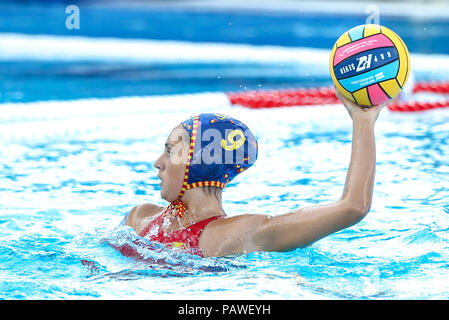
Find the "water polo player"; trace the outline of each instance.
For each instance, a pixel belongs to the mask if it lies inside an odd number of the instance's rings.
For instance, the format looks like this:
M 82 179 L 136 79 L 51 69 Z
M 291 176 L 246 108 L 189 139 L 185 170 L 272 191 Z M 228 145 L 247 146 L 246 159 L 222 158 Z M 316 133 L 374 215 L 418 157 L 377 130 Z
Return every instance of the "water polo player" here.
M 352 153 L 343 193 L 340 199 L 332 203 L 296 209 L 290 212 L 267 215 L 262 212 L 228 217 L 222 207 L 222 190 L 231 179 L 250 167 L 257 159 L 258 146 L 256 139 L 246 125 L 230 117 L 218 114 L 201 114 L 183 122 L 172 130 L 165 144 L 165 150 L 153 165 L 159 170 L 158 176 L 161 180 L 161 197 L 171 203 L 166 208 L 151 204 L 143 204 L 136 207 L 126 216 L 123 223 L 131 227 L 142 237 L 203 256 L 220 256 L 258 251 L 285 251 L 306 246 L 328 235 L 353 225 L 365 217 L 371 207 L 375 169 L 375 147 L 374 124 L 383 105 L 364 108 L 337 94 L 353 120 L 353 130 Z

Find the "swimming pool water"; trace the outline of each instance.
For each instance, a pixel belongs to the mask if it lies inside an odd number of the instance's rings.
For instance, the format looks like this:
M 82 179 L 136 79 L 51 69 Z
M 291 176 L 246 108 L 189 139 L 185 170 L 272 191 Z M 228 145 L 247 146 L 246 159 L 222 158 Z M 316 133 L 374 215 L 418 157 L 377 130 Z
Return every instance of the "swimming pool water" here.
M 328 50 L 342 32 L 364 21 L 366 17 L 350 15 L 277 14 L 167 10 L 126 10 L 81 4 L 82 28 L 71 32 L 64 27 L 64 5 L 36 2 L 27 6 L 3 2 L 0 6 L 0 40 L 4 45 L 0 53 L 0 244 L 0 299 L 284 299 L 448 299 L 449 223 L 449 114 L 447 109 L 415 114 L 392 113 L 385 109 L 376 123 L 377 165 L 373 204 L 369 215 L 359 224 L 323 239 L 307 248 L 281 253 L 260 252 L 228 257 L 202 259 L 156 246 L 155 250 L 141 250 L 148 259 L 145 263 L 124 257 L 111 247 L 116 244 L 129 243 L 138 236 L 128 228 L 118 226 L 124 215 L 136 205 L 147 202 L 166 205 L 159 195 L 159 182 L 154 164 L 172 127 L 193 114 L 201 112 L 220 112 L 236 117 L 248 125 L 259 139 L 260 154 L 256 165 L 234 180 L 224 191 L 224 210 L 231 216 L 248 213 L 278 215 L 297 208 L 335 201 L 341 196 L 350 159 L 352 129 L 349 116 L 342 106 L 299 107 L 258 110 L 231 107 L 222 92 L 246 90 L 331 85 L 327 68 Z M 392 18 L 382 16 L 383 22 L 403 36 L 411 52 L 416 81 L 448 80 L 447 20 Z M 158 55 L 157 50 L 174 48 L 164 40 L 176 40 L 180 50 Z M 145 39 L 136 45 L 144 52 L 120 50 L 111 53 L 111 48 L 136 48 L 135 38 Z M 205 25 L 214 32 L 204 32 Z
M 165 204 L 160 198 L 157 172 L 153 165 L 172 126 L 193 113 L 210 110 L 209 106 L 197 105 L 188 110 L 184 108 L 157 108 L 151 98 L 97 100 L 88 108 L 106 111 L 104 107 L 130 103 L 140 112 L 103 115 L 100 122 L 87 120 L 100 118 L 85 114 L 85 119 L 77 119 L 77 126 L 59 126 L 65 115 L 59 115 L 59 120 L 9 118 L 8 126 L 3 122 L 0 177 L 3 182 L 1 188 L 0 297 L 4 299 L 103 299 L 108 298 L 131 299 L 225 299 L 229 298 L 282 299 L 446 299 L 448 295 L 449 223 L 448 155 L 449 149 L 449 114 L 444 110 L 415 114 L 394 114 L 385 109 L 376 123 L 377 153 L 377 169 L 372 208 L 367 217 L 359 224 L 323 239 L 309 247 L 284 253 L 264 252 L 221 258 L 200 258 L 163 249 L 143 251 L 152 262 L 143 262 L 124 257 L 112 248 L 111 244 L 129 243 L 138 236 L 128 228 L 117 227 L 123 217 L 135 205 L 146 202 Z M 219 111 L 239 118 L 253 130 L 259 139 L 260 156 L 256 165 L 233 181 L 224 192 L 224 209 L 230 216 L 247 213 L 282 214 L 299 207 L 321 204 L 338 199 L 342 192 L 351 149 L 351 121 L 342 106 L 284 108 L 273 110 L 254 110 L 218 105 Z M 41 127 L 40 133 L 11 133 L 25 123 L 31 129 Z M 69 109 L 67 103 L 60 102 L 52 107 Z M 91 261 L 95 265 L 83 264 L 82 260 Z M 44 108 L 38 103 L 34 108 Z
M 329 50 L 342 33 L 355 26 L 365 23 L 367 13 L 325 14 L 292 10 L 288 11 L 268 10 L 208 10 L 204 8 L 165 6 L 137 6 L 102 1 L 83 1 L 78 4 L 80 12 L 80 29 L 67 29 L 65 23 L 67 16 L 65 9 L 71 1 L 30 1 L 24 4 L 7 1 L 0 3 L 0 40 L 4 47 L 0 53 L 0 102 L 28 102 L 46 100 L 67 100 L 83 98 L 106 98 L 135 95 L 151 95 L 205 92 L 221 92 L 263 89 L 328 86 L 332 85 L 327 68 L 328 58 L 324 59 L 326 66 L 319 72 L 311 72 L 307 65 L 286 63 L 275 58 L 263 63 L 247 63 L 224 61 L 208 61 L 223 50 L 205 53 L 202 60 L 189 61 L 190 51 L 168 62 L 162 63 L 144 55 L 138 61 L 118 59 L 111 61 L 106 59 L 117 47 L 106 47 L 102 55 L 95 53 L 96 61 L 92 62 L 92 57 L 81 56 L 70 59 L 70 55 L 90 47 L 90 43 L 82 43 L 57 52 L 48 60 L 48 51 L 52 51 L 54 43 L 39 42 L 12 55 L 4 54 L 11 50 L 11 39 L 5 35 L 51 36 L 61 43 L 82 37 L 101 41 L 105 39 L 168 41 L 217 44 L 253 45 L 263 49 L 270 46 L 280 46 L 286 48 L 309 48 Z M 449 25 L 446 18 L 419 18 L 390 16 L 381 11 L 381 23 L 399 34 L 413 54 L 449 54 Z M 120 44 L 119 51 L 135 55 L 139 54 L 140 49 L 125 42 Z M 167 48 L 166 57 L 183 50 L 183 48 Z M 418 75 L 417 80 L 430 81 Z M 297 60 L 302 61 L 302 55 L 298 52 Z M 251 57 L 258 57 L 258 53 L 251 53 Z M 439 67 L 446 69 L 447 62 Z M 447 80 L 447 72 L 442 76 Z

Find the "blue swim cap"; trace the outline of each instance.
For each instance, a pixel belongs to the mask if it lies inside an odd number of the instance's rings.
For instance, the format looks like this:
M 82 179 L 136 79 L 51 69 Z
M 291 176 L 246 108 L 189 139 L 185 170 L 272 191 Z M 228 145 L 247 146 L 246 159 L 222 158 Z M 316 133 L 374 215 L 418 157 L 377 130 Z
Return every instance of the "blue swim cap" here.
M 190 136 L 190 145 L 188 159 L 186 167 L 184 183 L 179 198 L 183 195 L 186 190 L 204 186 L 214 186 L 219 188 L 223 188 L 237 175 L 251 166 L 256 161 L 258 152 L 258 145 L 256 139 L 247 126 L 238 120 L 225 115 L 213 113 L 204 113 L 199 115 L 194 116 L 183 122 L 181 124 L 188 132 Z

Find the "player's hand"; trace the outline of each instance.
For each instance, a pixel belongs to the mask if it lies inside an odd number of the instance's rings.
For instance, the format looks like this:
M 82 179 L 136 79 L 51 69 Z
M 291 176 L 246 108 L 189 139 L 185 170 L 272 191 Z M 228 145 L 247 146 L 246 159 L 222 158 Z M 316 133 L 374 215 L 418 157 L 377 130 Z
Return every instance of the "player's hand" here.
M 363 106 L 355 103 L 345 97 L 336 89 L 336 94 L 339 99 L 343 104 L 347 110 L 353 120 L 360 117 L 372 120 L 372 121 L 376 121 L 380 112 L 383 108 L 385 106 L 390 102 L 390 100 L 382 104 L 369 107 Z

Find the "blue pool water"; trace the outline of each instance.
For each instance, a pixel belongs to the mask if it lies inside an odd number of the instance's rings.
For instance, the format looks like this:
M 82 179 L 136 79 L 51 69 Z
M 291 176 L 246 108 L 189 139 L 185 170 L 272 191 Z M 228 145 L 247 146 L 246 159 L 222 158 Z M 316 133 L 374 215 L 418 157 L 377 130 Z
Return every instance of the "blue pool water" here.
M 76 37 L 135 39 L 147 39 L 165 41 L 182 41 L 208 43 L 246 44 L 261 46 L 303 47 L 329 50 L 340 35 L 354 26 L 365 23 L 368 14 L 349 14 L 344 15 L 289 11 L 285 12 L 226 10 L 218 12 L 204 9 L 185 9 L 177 8 L 121 6 L 115 3 L 109 5 L 105 2 L 88 1 L 77 2 L 80 10 L 80 29 L 67 29 L 65 8 L 72 1 L 37 1 L 22 5 L 7 1 L 0 3 L 0 33 L 15 33 L 29 35 L 49 35 L 71 39 Z M 206 91 L 221 92 L 260 89 L 327 86 L 332 84 L 326 67 L 312 77 L 303 66 L 293 69 L 291 65 L 274 60 L 261 63 L 243 63 L 236 61 L 225 61 L 214 63 L 202 60 L 186 62 L 181 58 L 162 63 L 153 59 L 134 61 L 110 61 L 98 59 L 93 62 L 81 58 L 62 62 L 60 55 L 56 61 L 42 58 L 48 47 L 37 44 L 31 57 L 22 58 L 6 57 L 0 51 L 0 102 L 25 102 L 41 100 L 69 100 L 79 98 L 103 98 L 123 96 L 189 93 Z M 411 52 L 422 54 L 449 54 L 449 25 L 447 19 L 392 17 L 381 13 L 381 23 L 398 33 L 404 40 Z M 59 54 L 65 55 L 77 50 L 76 46 Z M 11 44 L 6 40 L 3 51 Z
M 144 251 L 146 256 L 155 262 L 144 263 L 120 256 L 110 245 L 128 243 L 137 237 L 130 229 L 117 227 L 124 215 L 136 204 L 147 202 L 166 204 L 160 199 L 157 172 L 153 166 L 171 126 L 191 113 L 210 110 L 207 105 L 188 109 L 147 108 L 139 111 L 103 113 L 100 126 L 92 115 L 85 115 L 69 125 L 75 116 L 61 114 L 58 120 L 14 117 L 9 119 L 8 130 L 2 131 L 1 168 L 1 189 L 0 296 L 6 299 L 88 299 L 92 298 L 183 299 L 186 295 L 191 298 L 342 299 L 444 299 L 448 298 L 449 220 L 448 155 L 449 149 L 448 112 L 443 110 L 417 115 L 382 113 L 376 125 L 377 151 L 377 170 L 372 209 L 367 217 L 357 225 L 321 240 L 307 248 L 284 253 L 261 252 L 222 258 L 200 258 L 161 249 Z M 351 123 L 344 107 L 334 106 L 255 111 L 220 105 L 221 112 L 240 117 L 259 138 L 260 156 L 256 165 L 230 184 L 224 192 L 224 209 L 230 216 L 247 213 L 282 214 L 295 208 L 321 204 L 338 199 L 342 192 L 350 156 Z M 125 103 L 144 106 L 154 100 L 135 98 L 124 101 L 99 100 L 88 107 L 99 109 Z M 25 127 L 32 128 L 30 133 L 11 133 Z M 81 264 L 82 259 L 95 263 L 95 267 Z M 55 108 L 71 107 L 60 102 Z M 268 128 L 265 119 L 271 119 Z
M 0 3 L 0 42 L 5 34 L 16 33 L 19 38 L 44 34 L 87 43 L 72 36 L 123 39 L 168 40 L 233 44 L 232 59 L 206 60 L 203 46 L 188 52 L 200 58 L 182 61 L 182 52 L 170 61 L 137 59 L 136 53 L 126 53 L 128 57 L 102 61 L 90 47 L 74 58 L 64 56 L 72 51 L 54 51 L 49 59 L 44 56 L 50 48 L 29 51 L 16 43 L 0 52 L 0 160 L 0 299 L 7 299 L 269 299 L 447 299 L 449 295 L 449 177 L 449 111 L 445 109 L 413 114 L 382 112 L 376 124 L 377 167 L 373 204 L 369 215 L 359 224 L 323 239 L 307 248 L 281 253 L 260 252 L 221 258 L 200 258 L 158 247 L 154 250 L 144 250 L 148 262 L 126 258 L 112 248 L 115 244 L 131 243 L 137 236 L 131 229 L 118 226 L 124 215 L 137 204 L 148 202 L 164 205 L 154 164 L 172 127 L 194 113 L 216 111 L 234 116 L 247 124 L 258 137 L 261 152 L 257 163 L 230 184 L 224 191 L 224 208 L 229 216 L 250 213 L 279 215 L 294 209 L 334 201 L 341 196 L 350 159 L 352 130 L 350 118 L 342 106 L 327 106 L 250 110 L 229 104 L 220 92 L 322 85 L 330 85 L 326 61 L 315 63 L 314 56 L 321 57 L 341 32 L 364 21 L 364 17 L 353 16 L 252 14 L 152 9 L 142 10 L 82 7 L 82 28 L 71 33 L 59 24 L 67 17 L 59 12 L 65 5 L 36 2 L 29 6 Z M 447 80 L 447 32 L 431 32 L 423 30 L 445 30 L 448 21 L 402 19 L 384 17 L 382 21 L 401 34 L 415 57 L 416 78 Z M 288 57 L 289 50 L 298 47 L 313 48 L 295 61 Z M 280 46 L 266 59 L 251 56 L 256 51 L 263 52 L 265 45 Z M 320 35 L 321 42 L 307 37 L 302 30 L 307 27 Z M 217 56 L 228 46 L 206 47 Z M 5 54 L 14 48 L 20 59 Z M 205 26 L 215 29 L 214 33 L 203 32 Z M 240 53 L 251 57 L 238 59 Z M 47 43 L 39 38 L 37 44 Z

